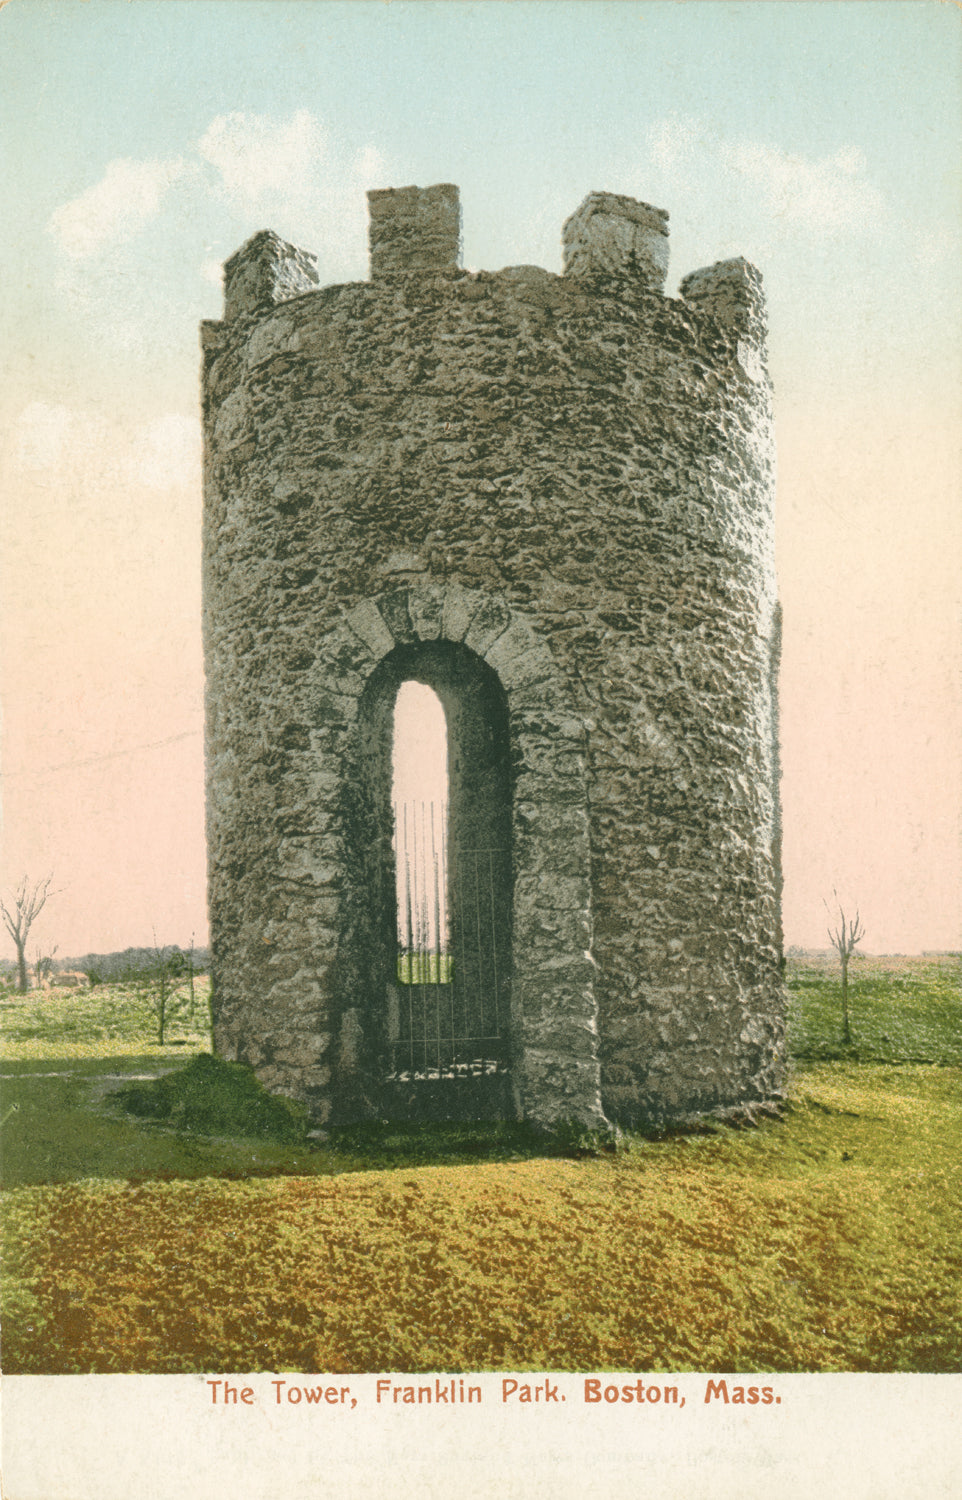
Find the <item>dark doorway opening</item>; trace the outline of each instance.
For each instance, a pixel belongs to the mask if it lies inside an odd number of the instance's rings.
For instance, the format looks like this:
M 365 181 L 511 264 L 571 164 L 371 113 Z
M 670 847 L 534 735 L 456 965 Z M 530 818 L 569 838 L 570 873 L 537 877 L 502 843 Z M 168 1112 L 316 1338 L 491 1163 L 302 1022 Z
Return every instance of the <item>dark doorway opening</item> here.
M 505 695 L 493 671 L 475 654 L 455 643 L 437 642 L 397 648 L 380 665 L 369 686 L 366 707 L 371 730 L 372 774 L 379 789 L 381 869 L 376 926 L 384 957 L 373 995 L 381 998 L 375 1031 L 381 1038 L 378 1071 L 387 1111 L 401 1118 L 486 1118 L 511 1116 L 511 893 L 512 889 L 510 757 Z

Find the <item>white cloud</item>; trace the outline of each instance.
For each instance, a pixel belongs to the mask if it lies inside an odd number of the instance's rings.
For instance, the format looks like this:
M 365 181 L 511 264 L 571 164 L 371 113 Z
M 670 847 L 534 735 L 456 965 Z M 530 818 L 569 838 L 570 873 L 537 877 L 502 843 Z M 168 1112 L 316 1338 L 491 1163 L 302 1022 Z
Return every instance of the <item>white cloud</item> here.
M 108 164 L 102 179 L 77 197 L 55 210 L 47 225 L 64 254 L 75 260 L 85 259 L 105 247 L 131 238 L 157 216 L 166 195 L 188 170 L 184 160 L 169 161 L 117 159 Z
M 366 190 L 384 179 L 384 160 L 377 148 L 368 144 L 349 156 L 334 142 L 321 122 L 305 108 L 284 119 L 237 112 L 215 118 L 197 144 L 197 153 L 216 171 L 218 188 L 234 212 L 254 230 L 267 222 L 320 256 L 322 273 L 362 275 Z M 205 278 L 214 280 L 209 268 L 205 268 Z
M 916 261 L 922 267 L 931 268 L 951 259 L 958 260 L 960 251 L 960 236 L 958 232 L 943 227 L 933 232 L 923 234 L 919 241 L 915 254 Z
M 383 156 L 376 147 L 370 145 L 361 149 L 356 156 L 353 166 L 353 176 L 366 188 L 372 186 L 383 176 L 385 165 Z
M 768 211 L 776 218 L 808 224 L 814 230 L 829 231 L 870 226 L 883 215 L 885 207 L 884 195 L 866 178 L 864 157 L 855 147 L 844 147 L 830 157 L 815 159 L 787 153 L 764 143 L 741 141 L 722 147 L 722 159 L 734 176 L 749 180 L 763 192 Z
M 84 321 L 93 340 L 102 347 L 144 356 L 183 337 L 182 319 L 189 307 L 192 320 L 212 307 L 208 287 L 221 285 L 221 268 L 212 258 L 214 244 L 227 257 L 254 232 L 267 227 L 317 255 L 321 282 L 351 281 L 366 276 L 366 189 L 385 183 L 384 159 L 372 144 L 348 149 L 306 108 L 281 118 L 237 112 L 217 116 L 176 160 L 115 160 L 108 165 L 100 182 L 54 211 L 47 225 L 61 255 L 53 285 Z M 128 242 L 149 225 L 151 230 L 135 245 Z
M 689 163 L 695 157 L 699 136 L 703 134 L 700 130 L 697 121 L 689 117 L 674 116 L 656 123 L 648 130 L 647 141 L 649 157 L 660 170 L 668 171 Z
M 873 227 L 886 213 L 886 199 L 868 177 L 866 160 L 856 146 L 845 145 L 831 155 L 817 158 L 789 152 L 762 140 L 724 138 L 693 116 L 671 116 L 655 123 L 646 134 L 647 160 L 670 190 L 683 186 L 690 195 L 702 187 L 727 195 L 733 205 L 751 197 L 758 209 L 773 220 L 822 234 Z
M 221 262 L 211 257 L 203 261 L 200 267 L 201 278 L 206 282 L 218 288 L 223 286 L 223 267 Z
M 309 191 L 316 173 L 327 154 L 327 144 L 320 122 L 303 108 L 286 121 L 237 112 L 216 117 L 197 145 L 198 153 L 218 171 L 225 194 L 235 207 L 243 212 L 251 212 L 266 198 L 300 199 Z

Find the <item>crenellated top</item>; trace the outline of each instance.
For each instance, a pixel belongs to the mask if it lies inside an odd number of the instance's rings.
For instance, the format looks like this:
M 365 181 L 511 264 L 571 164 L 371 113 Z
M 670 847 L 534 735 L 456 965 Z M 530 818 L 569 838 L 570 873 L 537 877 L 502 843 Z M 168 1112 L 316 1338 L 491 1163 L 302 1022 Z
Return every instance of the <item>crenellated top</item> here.
M 630 197 L 606 192 L 591 192 L 563 224 L 563 277 L 554 279 L 590 284 L 594 278 L 629 281 L 645 292 L 663 297 L 668 265 L 668 212 Z M 472 280 L 461 268 L 461 214 L 458 188 L 452 184 L 438 184 L 424 188 L 413 186 L 368 192 L 371 284 L 382 284 L 400 276 L 439 274 Z M 224 264 L 225 322 L 260 316 L 290 299 L 319 289 L 317 257 L 286 242 L 269 230 L 254 235 Z M 765 301 L 761 275 L 748 261 L 736 257 L 693 272 L 681 280 L 679 300 L 693 310 L 710 315 L 729 337 L 761 351 L 766 335 Z
M 680 297 L 691 306 L 709 313 L 720 323 L 741 339 L 749 339 L 760 345 L 764 342 L 767 330 L 766 307 L 761 273 L 744 258 L 740 257 L 716 263 L 689 274 L 682 281 L 679 288 Z

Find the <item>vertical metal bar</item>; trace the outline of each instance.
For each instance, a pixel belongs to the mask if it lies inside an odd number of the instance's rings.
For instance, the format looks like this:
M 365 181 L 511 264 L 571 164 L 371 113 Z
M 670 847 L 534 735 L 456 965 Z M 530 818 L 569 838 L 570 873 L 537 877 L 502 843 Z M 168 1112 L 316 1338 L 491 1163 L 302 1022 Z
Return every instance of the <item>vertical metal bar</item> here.
M 446 798 L 440 800 L 439 807 L 440 890 L 440 918 L 441 924 L 440 939 L 442 951 L 446 953 L 449 941 L 449 884 L 447 832 L 448 804 Z
M 479 856 L 476 850 L 474 854 L 475 875 L 476 921 L 478 944 L 477 950 L 478 960 L 477 966 L 478 978 L 479 1026 L 479 1036 L 486 1035 L 484 1015 L 483 982 L 483 952 L 481 930 L 481 905 Z
M 424 1059 L 424 1028 L 425 994 L 424 990 L 425 902 L 423 818 L 423 804 L 420 800 L 417 805 L 416 815 L 418 823 L 418 926 L 417 947 L 418 953 L 417 970 L 418 996 L 417 1014 L 418 1069 L 423 1071 Z
M 415 988 L 420 937 L 420 903 L 419 898 L 417 820 L 416 804 L 412 804 L 412 855 L 414 920 L 415 926 L 412 945 L 412 961 L 413 967 L 409 992 L 409 1046 L 412 1072 L 415 1067 Z
M 413 1028 L 413 992 L 412 992 L 415 937 L 415 910 L 416 890 L 413 883 L 416 879 L 416 873 L 412 867 L 412 836 L 413 830 L 409 828 L 409 804 L 405 803 L 404 825 L 405 833 L 405 857 L 408 905 L 407 919 L 408 923 L 406 962 L 407 967 L 406 1008 L 408 1012 L 406 1028 L 406 1061 L 408 1069 L 413 1068 L 413 1055 L 411 1049 L 411 1040 Z
M 410 1051 L 412 1072 L 417 1070 L 419 1061 L 417 1043 L 420 1013 L 423 1006 L 423 998 L 420 993 L 422 930 L 422 905 L 423 901 L 418 806 L 418 802 L 411 802 L 413 891 L 414 907 L 414 930 L 412 938 L 412 969 L 410 995 L 411 1016 L 410 1033 Z
M 460 935 L 461 957 L 460 973 L 461 977 L 460 994 L 460 1003 L 466 1030 L 468 998 L 467 993 L 466 934 L 466 911 L 464 899 L 464 880 L 463 875 L 464 849 L 456 849 L 459 900 L 457 917 Z M 457 1034 L 456 1023 L 452 1023 L 452 1042 L 456 1044 Z
M 449 837 L 448 820 L 449 804 L 446 798 L 442 804 L 442 831 L 441 835 L 445 931 L 444 938 L 449 968 L 448 973 L 448 1006 L 450 1013 L 451 1035 L 450 1064 L 454 1059 L 454 1015 L 456 975 L 455 971 L 454 956 L 451 950 L 453 946 L 453 935 L 451 926 L 452 882 L 452 872 L 449 866 Z
M 431 837 L 434 887 L 434 906 L 435 940 L 434 944 L 435 982 L 435 1010 L 436 1058 L 439 1075 L 441 1070 L 441 1044 L 440 1021 L 441 999 L 441 924 L 439 878 L 439 855 L 435 825 L 435 806 L 432 799 L 431 806 Z
M 499 991 L 498 984 L 497 959 L 497 932 L 494 887 L 494 852 L 489 850 L 488 854 L 491 915 L 491 947 L 494 993 L 495 1017 L 495 1033 L 500 1036 Z
M 422 901 L 422 968 L 419 973 L 422 978 L 422 1004 L 420 1008 L 420 1033 L 422 1037 L 422 1049 L 423 1067 L 428 1068 L 428 1012 L 431 1007 L 431 888 L 428 881 L 428 860 L 431 847 L 428 836 L 428 802 L 424 801 L 420 805 L 420 824 L 422 828 Z
M 403 849 L 405 880 L 405 913 L 406 925 L 404 949 L 404 962 L 406 966 L 406 982 L 410 984 L 411 976 L 411 951 L 413 938 L 412 925 L 412 901 L 410 855 L 408 828 L 408 804 L 405 802 L 403 813 L 403 829 L 404 845 Z

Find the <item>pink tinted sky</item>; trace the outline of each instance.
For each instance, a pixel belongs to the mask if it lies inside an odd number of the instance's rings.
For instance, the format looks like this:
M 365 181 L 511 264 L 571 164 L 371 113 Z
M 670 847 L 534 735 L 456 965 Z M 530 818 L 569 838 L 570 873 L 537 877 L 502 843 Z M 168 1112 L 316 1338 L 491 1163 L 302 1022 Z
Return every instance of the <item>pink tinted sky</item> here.
M 53 872 L 56 892 L 35 936 L 64 955 L 205 937 L 197 321 L 219 315 L 218 263 L 265 224 L 320 254 L 324 281 L 363 278 L 365 188 L 452 179 L 463 187 L 466 264 L 493 268 L 532 261 L 559 270 L 559 227 L 587 191 L 604 186 L 668 206 L 672 216 L 672 286 L 693 267 L 739 253 L 761 265 L 768 287 L 779 446 L 779 574 L 785 618 L 782 706 L 786 942 L 823 945 L 825 897 L 860 903 L 870 952 L 962 947 L 962 627 L 960 623 L 960 193 L 956 130 L 960 76 L 959 21 L 938 6 L 437 6 L 160 4 L 53 6 L 41 1 L 0 14 L 3 105 L 20 150 L 11 185 L 12 216 L 1 251 L 13 374 L 1 391 L 6 518 L 3 569 L 3 890 L 21 874 Z

